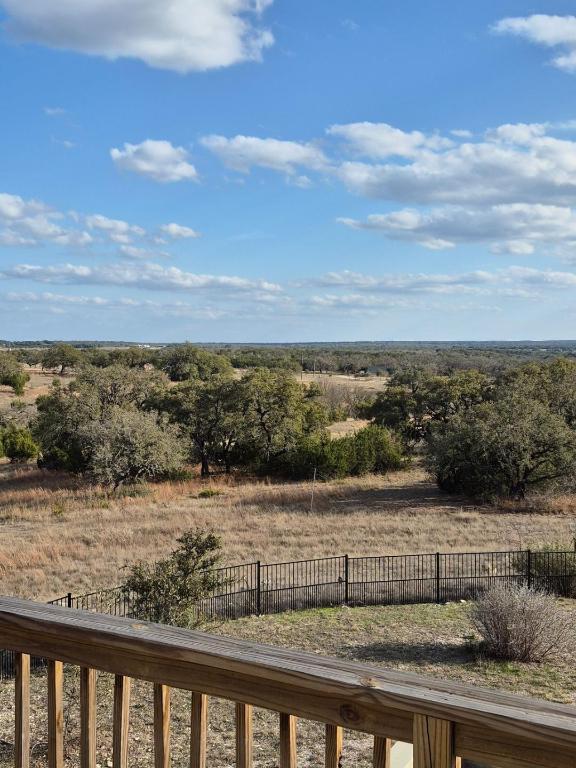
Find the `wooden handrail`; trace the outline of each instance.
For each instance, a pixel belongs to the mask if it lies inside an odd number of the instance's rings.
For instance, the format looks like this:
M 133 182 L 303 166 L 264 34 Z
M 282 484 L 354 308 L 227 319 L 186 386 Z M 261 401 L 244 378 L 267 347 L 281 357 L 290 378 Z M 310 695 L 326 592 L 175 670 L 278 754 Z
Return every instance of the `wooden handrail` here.
M 288 715 L 373 734 L 381 747 L 384 739 L 415 743 L 415 768 L 448 768 L 456 764 L 456 756 L 504 768 L 574 768 L 576 764 L 576 709 L 565 706 L 475 687 L 306 653 L 183 629 L 57 607 L 0 596 L 0 648 L 116 674 L 121 691 L 122 679 L 137 678 L 161 685 L 193 691 L 197 697 L 192 711 L 198 713 L 198 695 L 211 695 L 272 710 Z M 281 719 L 287 765 L 292 761 L 294 720 Z M 119 739 L 126 739 L 126 700 L 118 698 Z M 204 703 L 202 715 L 197 717 L 200 731 L 206 715 Z M 157 718 L 163 730 L 167 725 L 160 713 Z M 336 731 L 329 729 L 328 733 L 334 744 Z M 168 750 L 165 730 L 163 748 Z M 244 732 L 252 730 L 243 722 Z M 341 747 L 331 747 L 333 753 Z

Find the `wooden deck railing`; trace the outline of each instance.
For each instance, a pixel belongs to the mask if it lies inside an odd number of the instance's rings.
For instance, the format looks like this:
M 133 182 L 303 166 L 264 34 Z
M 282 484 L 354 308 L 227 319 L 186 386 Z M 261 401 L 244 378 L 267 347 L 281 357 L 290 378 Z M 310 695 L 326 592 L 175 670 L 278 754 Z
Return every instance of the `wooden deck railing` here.
M 15 688 L 15 766 L 28 768 L 30 744 L 30 655 L 47 657 L 49 768 L 62 768 L 64 750 L 63 703 L 63 662 L 81 667 L 80 705 L 81 725 L 81 768 L 96 768 L 96 720 L 97 670 L 115 674 L 113 721 L 113 768 L 127 767 L 131 678 L 153 682 L 155 768 L 168 768 L 170 761 L 170 687 L 192 691 L 190 768 L 203 768 L 206 760 L 207 696 L 221 697 L 236 702 L 236 766 L 248 768 L 252 765 L 252 706 L 262 707 L 279 713 L 280 768 L 296 768 L 296 718 L 318 721 L 326 725 L 325 766 L 339 768 L 344 728 L 374 735 L 374 768 L 390 768 L 390 749 L 393 739 L 414 744 L 414 768 L 454 768 L 464 758 L 496 768 L 574 768 L 576 764 L 576 709 L 459 684 L 203 633 L 45 605 L 8 597 L 0 599 L 0 647 L 17 651 L 17 674 Z

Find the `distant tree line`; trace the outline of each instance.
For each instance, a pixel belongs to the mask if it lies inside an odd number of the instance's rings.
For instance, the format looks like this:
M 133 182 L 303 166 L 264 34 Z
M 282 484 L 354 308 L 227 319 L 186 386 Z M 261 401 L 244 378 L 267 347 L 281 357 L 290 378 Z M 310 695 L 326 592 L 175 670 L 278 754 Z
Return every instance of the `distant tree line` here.
M 295 345 L 226 345 L 200 348 L 208 354 L 215 354 L 226 360 L 235 368 L 265 368 L 322 373 L 346 373 L 352 375 L 374 374 L 393 375 L 413 366 L 435 375 L 450 375 L 458 371 L 473 369 L 495 376 L 521 364 L 535 361 L 548 363 L 559 356 L 576 357 L 576 344 L 569 342 L 558 342 L 545 346 L 537 344 L 483 344 L 475 343 L 450 345 L 375 343 Z M 124 365 L 131 367 L 152 366 L 163 371 L 172 358 L 185 358 L 191 348 L 198 349 L 189 344 L 182 344 L 159 347 L 131 345 L 119 346 L 100 344 L 87 345 L 59 343 L 44 343 L 36 346 L 16 346 L 14 352 L 20 361 L 32 365 L 42 365 L 45 369 L 64 371 L 77 365 L 88 364 L 97 366 Z
M 316 476 L 321 479 L 385 471 L 403 466 L 411 455 L 420 455 L 442 489 L 482 499 L 522 498 L 533 488 L 572 488 L 576 479 L 576 360 L 564 357 L 515 365 L 492 365 L 493 370 L 454 366 L 442 369 L 447 354 L 489 354 L 485 349 L 437 350 L 435 365 L 418 365 L 418 355 L 434 356 L 433 348 L 415 348 L 411 357 L 391 373 L 385 389 L 376 396 L 324 379 L 307 386 L 300 383 L 290 362 L 303 355 L 302 348 L 205 349 L 186 344 L 157 349 L 142 347 L 80 349 L 66 343 L 40 349 L 0 353 L 0 382 L 21 396 L 28 377 L 21 359 L 61 374 L 73 371 L 72 379 L 56 378 L 49 394 L 39 397 L 32 420 L 25 402 L 16 400 L 0 421 L 2 450 L 14 462 L 38 456 L 42 467 L 67 470 L 114 487 L 145 479 L 182 476 L 187 464 L 199 465 L 201 474 L 238 471 L 270 474 L 295 479 Z M 328 424 L 348 416 L 363 416 L 370 426 L 343 438 L 329 437 Z M 247 366 L 240 376 L 233 366 L 241 360 L 256 363 L 260 352 L 268 360 L 279 352 L 275 365 Z M 347 346 L 330 354 L 346 356 Z M 408 351 L 393 350 L 388 354 L 408 355 Z

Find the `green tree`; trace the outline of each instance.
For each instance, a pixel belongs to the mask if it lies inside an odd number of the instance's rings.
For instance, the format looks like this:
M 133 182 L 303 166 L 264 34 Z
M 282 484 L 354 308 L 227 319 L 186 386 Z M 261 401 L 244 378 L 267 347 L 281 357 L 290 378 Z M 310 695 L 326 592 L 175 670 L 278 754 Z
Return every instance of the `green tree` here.
M 24 394 L 25 385 L 30 379 L 29 374 L 25 372 L 22 366 L 16 357 L 9 353 L 0 353 L 0 385 L 8 386 L 12 388 L 15 395 L 20 396 Z
M 433 429 L 427 447 L 427 462 L 440 487 L 448 492 L 460 492 L 483 499 L 508 498 L 522 498 L 530 487 L 574 480 L 576 464 L 576 435 L 566 424 L 564 420 L 539 401 L 512 394 L 492 403 L 485 403 L 453 417 Z
M 124 410 L 120 408 L 113 408 L 104 421 L 93 421 L 83 425 L 80 432 L 80 440 L 89 447 L 90 457 L 86 473 L 92 480 L 111 487 L 115 490 L 126 483 L 130 483 L 161 478 L 181 468 L 184 457 L 177 428 L 160 420 L 156 414 L 134 410 Z
M 224 586 L 223 579 L 216 569 L 221 557 L 221 539 L 212 532 L 207 533 L 199 530 L 192 530 L 185 533 L 177 540 L 179 545 L 169 556 L 152 564 L 142 561 L 130 566 L 128 576 L 123 585 L 124 592 L 129 595 L 134 602 L 136 615 L 162 623 L 180 626 L 192 626 L 200 623 L 201 618 L 197 608 L 198 602 L 213 593 L 216 587 Z
M 198 379 L 185 382 L 164 393 L 156 404 L 159 409 L 169 414 L 171 421 L 179 425 L 190 447 L 190 458 L 201 464 L 201 474 L 204 478 L 210 474 L 212 463 L 222 464 L 228 473 L 231 471 L 233 453 L 246 428 L 247 399 L 245 382 L 217 375 L 206 381 Z
M 318 402 L 315 396 L 309 397 L 305 388 L 287 371 L 260 368 L 252 370 L 247 374 L 244 380 L 247 401 L 246 422 L 247 429 L 245 450 L 252 453 L 255 460 L 264 466 L 271 465 L 278 458 L 294 447 L 301 436 L 322 430 L 327 425 L 327 409 Z
M 54 369 L 59 368 L 60 375 L 63 375 L 68 369 L 79 365 L 85 359 L 81 350 L 67 343 L 59 343 L 51 346 L 45 351 L 42 357 L 42 369 Z
M 492 383 L 488 376 L 476 370 L 464 370 L 445 376 L 431 375 L 414 368 L 402 371 L 393 377 L 388 388 L 377 396 L 375 400 L 366 410 L 367 416 L 373 420 L 375 424 L 393 429 L 403 436 L 407 443 L 417 443 L 427 438 L 434 422 L 445 422 L 456 414 L 461 413 L 491 397 Z
M 232 375 L 233 371 L 230 361 L 227 357 L 207 351 L 187 343 L 166 349 L 160 359 L 159 365 L 167 374 L 172 381 L 180 382 L 192 379 L 208 380 L 213 375 Z

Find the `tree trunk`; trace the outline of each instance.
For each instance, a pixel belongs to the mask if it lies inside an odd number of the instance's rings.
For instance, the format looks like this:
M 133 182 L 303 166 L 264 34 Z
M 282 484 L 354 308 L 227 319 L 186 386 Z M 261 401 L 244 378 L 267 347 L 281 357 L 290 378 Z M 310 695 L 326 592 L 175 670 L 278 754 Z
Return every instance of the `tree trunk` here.
M 201 477 L 208 477 L 210 474 L 210 469 L 209 464 L 208 457 L 206 454 L 202 454 L 201 461 Z

